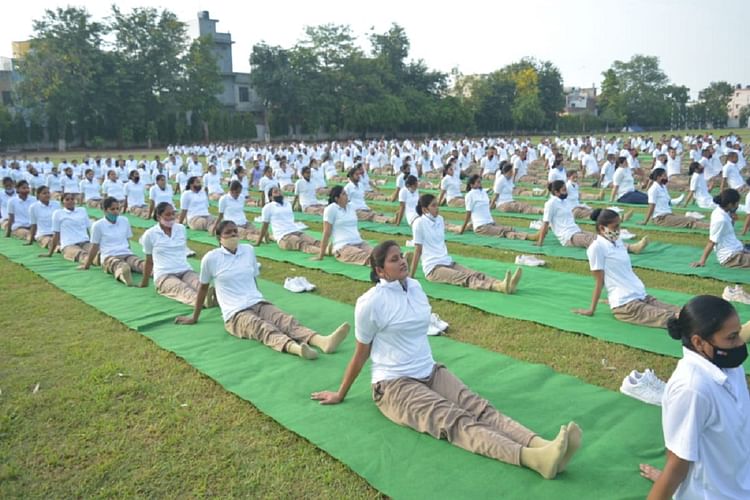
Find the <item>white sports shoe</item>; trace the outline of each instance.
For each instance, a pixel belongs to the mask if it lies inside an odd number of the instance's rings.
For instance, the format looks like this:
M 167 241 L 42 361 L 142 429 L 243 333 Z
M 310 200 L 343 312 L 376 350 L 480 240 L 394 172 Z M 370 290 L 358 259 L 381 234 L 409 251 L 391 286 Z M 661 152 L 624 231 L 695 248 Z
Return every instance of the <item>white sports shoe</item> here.
M 623 209 L 619 207 L 615 206 L 610 206 L 606 208 L 608 209 L 616 212 L 620 215 L 623 211 Z
M 186 247 L 186 257 L 192 257 L 196 255 L 196 252 L 188 247 Z
M 733 302 L 737 302 L 746 304 L 750 304 L 750 296 L 740 285 L 726 286 L 723 292 L 722 298 L 728 301 Z
M 436 313 L 432 313 L 431 316 L 431 323 L 435 325 L 440 331 L 446 331 L 449 326 L 449 324 L 441 319 Z
M 685 195 L 683 192 L 681 195 L 676 198 L 672 198 L 671 200 L 671 204 L 674 205 L 679 205 L 684 199 Z
M 405 242 L 405 246 L 410 248 L 415 246 L 415 245 L 413 240 L 408 240 Z
M 515 265 L 521 265 L 533 267 L 537 267 L 546 265 L 545 261 L 531 255 L 518 255 L 515 259 Z
M 541 229 L 543 225 L 543 221 L 539 220 L 535 220 L 530 223 L 529 226 L 531 229 L 540 230 L 542 230 Z
M 660 406 L 665 386 L 664 382 L 658 379 L 653 372 L 648 369 L 643 373 L 635 371 L 635 370 L 624 378 L 619 391 L 624 394 L 649 404 Z
M 316 286 L 308 281 L 307 278 L 303 277 L 295 277 L 297 278 L 293 278 L 306 290 L 304 291 L 311 291 L 315 290 Z
M 701 213 L 692 211 L 690 212 L 686 212 L 685 215 L 687 217 L 700 220 L 705 218 L 705 215 Z
M 620 239 L 625 240 L 629 240 L 633 239 L 637 236 L 624 228 L 622 228 L 620 234 Z
M 284 284 L 284 288 L 292 292 L 296 293 L 300 293 L 305 291 L 305 287 L 301 284 L 300 284 L 296 278 L 292 278 L 286 277 Z

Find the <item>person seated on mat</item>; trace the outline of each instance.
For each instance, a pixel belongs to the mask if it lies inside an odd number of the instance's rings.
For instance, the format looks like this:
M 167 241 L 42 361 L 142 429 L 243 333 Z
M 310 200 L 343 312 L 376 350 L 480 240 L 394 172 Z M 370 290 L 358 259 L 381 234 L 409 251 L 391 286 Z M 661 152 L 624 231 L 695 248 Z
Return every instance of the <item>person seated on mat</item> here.
M 670 227 L 708 229 L 709 224 L 690 217 L 676 215 L 672 212 L 670 195 L 667 189 L 668 177 L 666 169 L 659 167 L 652 170 L 650 177 L 652 183 L 648 190 L 648 210 L 644 219 L 641 225 L 646 225 L 653 218 L 654 223 L 661 226 Z
M 317 183 L 311 178 L 312 174 L 312 169 L 308 166 L 304 166 L 301 171 L 301 177 L 295 182 L 294 189 L 295 198 L 292 204 L 293 210 L 298 206 L 303 213 L 318 215 L 322 215 L 326 205 L 321 201 L 317 199 Z
M 246 240 L 253 238 L 258 236 L 259 232 L 254 225 L 248 222 L 245 213 L 246 198 L 243 192 L 243 187 L 241 183 L 235 180 L 230 182 L 229 192 L 225 194 L 219 199 L 218 208 L 219 214 L 212 229 L 214 229 L 223 220 L 231 220 L 237 225 L 240 238 Z
M 271 201 L 267 196 L 268 190 L 273 186 L 280 187 L 278 180 L 274 176 L 274 172 L 272 167 L 269 165 L 264 168 L 263 173 L 261 177 L 258 182 L 258 186 L 260 193 L 259 206 L 263 206 L 267 203 Z
M 109 170 L 107 173 L 107 179 L 103 182 L 101 187 L 104 197 L 113 197 L 120 202 L 124 202 L 126 197 L 124 190 L 124 183 L 119 179 L 117 170 Z
M 180 200 L 180 210 L 178 220 L 179 224 L 184 224 L 187 219 L 187 226 L 191 229 L 211 232 L 215 223 L 215 218 L 209 212 L 209 200 L 207 195 L 202 186 L 202 178 L 197 176 L 193 176 L 188 179 L 185 191 L 182 194 Z
M 263 208 L 261 214 L 262 225 L 255 245 L 261 245 L 264 240 L 268 241 L 268 231 L 270 226 L 272 235 L 278 246 L 283 250 L 299 251 L 311 254 L 319 254 L 321 250 L 320 242 L 307 234 L 296 225 L 291 204 L 284 200 L 283 194 L 278 186 L 271 186 L 267 194 L 270 201 Z
M 355 210 L 348 201 L 347 192 L 341 185 L 332 187 L 329 196 L 329 204 L 326 208 L 323 215 L 323 234 L 319 254 L 312 260 L 322 260 L 329 246 L 332 246 L 333 255 L 341 262 L 362 265 L 368 265 L 372 249 L 361 237 L 358 228 L 358 218 Z
M 690 176 L 690 180 L 689 191 L 683 206 L 687 206 L 693 199 L 698 207 L 706 209 L 712 209 L 716 207 L 710 194 L 710 189 L 706 181 L 704 174 L 704 166 L 700 163 L 695 161 L 690 164 L 688 172 Z
M 155 184 L 149 189 L 149 204 L 148 219 L 152 219 L 154 216 L 156 206 L 162 203 L 168 203 L 174 207 L 173 199 L 174 193 L 172 186 L 168 183 L 167 178 L 164 174 L 158 174 L 155 178 Z
M 417 207 L 419 200 L 418 184 L 419 184 L 418 178 L 410 174 L 405 181 L 404 187 L 400 189 L 399 196 L 399 208 L 394 219 L 394 225 L 399 226 L 405 214 L 408 225 L 411 226 L 413 222 L 417 217 Z
M 76 206 L 76 199 L 74 193 L 65 193 L 62 197 L 62 209 L 54 211 L 52 216 L 53 238 L 48 247 L 49 251 L 38 256 L 41 257 L 51 257 L 58 247 L 65 259 L 74 262 L 85 261 L 93 246 L 89 240 L 89 230 L 91 223 L 85 208 Z
M 652 327 L 665 328 L 669 319 L 679 312 L 679 307 L 661 302 L 647 293 L 644 285 L 633 271 L 627 248 L 620 238 L 620 218 L 616 211 L 608 209 L 596 209 L 592 215 L 592 219 L 596 217 L 597 239 L 586 249 L 591 271 L 595 281 L 595 286 L 592 296 L 590 309 L 573 309 L 575 313 L 587 316 L 593 316 L 601 296 L 602 289 L 606 287 L 609 305 L 615 318 L 623 322 Z
M 442 206 L 444 202 L 450 207 L 464 207 L 464 198 L 461 193 L 460 176 L 455 175 L 456 161 L 456 157 L 450 157 L 446 165 L 443 170 L 443 176 L 440 185 L 440 190 L 439 205 Z
M 512 164 L 504 160 L 496 173 L 493 188 L 494 194 L 490 204 L 490 208 L 495 208 L 502 212 L 532 214 L 542 214 L 542 208 L 530 205 L 526 203 L 514 201 L 513 196 L 514 183 L 512 179 L 514 173 Z
M 92 246 L 85 261 L 79 266 L 79 270 L 88 270 L 92 264 L 97 253 L 100 253 L 101 268 L 107 273 L 113 275 L 115 279 L 129 286 L 133 286 L 132 272 L 144 273 L 144 261 L 132 253 L 129 240 L 133 234 L 128 218 L 120 215 L 120 202 L 111 196 L 103 201 L 102 206 L 104 213 L 104 217 L 93 224 L 91 228 L 91 240 Z
M 206 253 L 201 261 L 199 277 L 201 283 L 194 305 L 193 316 L 178 316 L 175 323 L 186 325 L 197 323 L 211 282 L 213 283 L 226 330 L 236 337 L 257 340 L 279 352 L 286 352 L 308 359 L 315 359 L 319 354 L 309 346 L 315 346 L 325 353 L 333 353 L 347 336 L 349 329 L 349 323 L 343 323 L 330 335 L 324 336 L 302 325 L 292 316 L 279 309 L 266 300 L 257 287 L 258 265 L 253 247 L 248 244 L 240 244 L 237 227 L 232 221 L 225 220 L 218 225 L 216 233 L 221 247 Z
M 216 164 L 211 163 L 208 167 L 208 172 L 202 176 L 203 183 L 206 187 L 209 200 L 213 201 L 217 201 L 225 194 L 224 189 L 222 186 L 222 174 L 217 172 Z
M 669 336 L 682 342 L 683 356 L 666 385 L 662 402 L 662 426 L 667 458 L 663 472 L 645 463 L 640 466 L 641 475 L 655 482 L 647 499 L 750 499 L 750 400 L 743 362 L 748 358 L 746 328 L 741 326 L 737 312 L 730 303 L 716 296 L 702 295 L 690 300 L 668 324 Z
M 6 229 L 7 225 L 7 207 L 8 201 L 16 195 L 15 186 L 15 181 L 10 177 L 6 176 L 2 178 L 3 187 L 3 191 L 0 191 L 0 228 Z
M 141 182 L 140 172 L 137 168 L 129 173 L 128 180 L 124 187 L 125 201 L 121 211 L 124 213 L 130 213 L 141 218 L 147 218 L 149 210 L 145 200 L 145 183 Z
M 467 227 L 470 220 L 475 234 L 512 239 L 518 239 L 534 241 L 538 238 L 538 234 L 530 234 L 522 232 L 514 231 L 512 227 L 497 225 L 492 216 L 490 210 L 490 201 L 486 192 L 482 188 L 482 180 L 481 175 L 475 174 L 468 178 L 465 199 L 465 205 L 466 213 L 464 221 L 457 234 L 463 234 Z
M 363 185 L 360 181 L 360 170 L 358 166 L 354 166 L 347 172 L 348 182 L 344 188 L 350 205 L 354 209 L 359 220 L 369 221 L 381 223 L 391 223 L 391 218 L 387 216 L 373 212 L 367 205 L 365 201 L 365 190 Z
M 81 193 L 81 202 L 91 208 L 101 208 L 101 185 L 98 179 L 95 178 L 95 173 L 93 169 L 89 168 L 85 170 L 84 179 L 80 182 L 79 186 Z
M 471 391 L 443 365 L 433 359 L 427 335 L 431 314 L 430 304 L 418 281 L 408 277 L 409 269 L 398 244 L 393 241 L 384 241 L 373 250 L 371 278 L 375 285 L 357 300 L 355 311 L 355 351 L 337 391 L 312 392 L 311 398 L 323 404 L 337 404 L 343 401 L 367 360 L 371 359 L 372 396 L 381 414 L 393 422 L 450 442 L 463 449 L 506 463 L 531 469 L 550 480 L 564 470 L 581 444 L 582 432 L 573 421 L 561 427 L 555 439 L 548 441 L 494 408 L 490 402 Z
M 694 267 L 704 267 L 711 252 L 715 249 L 717 260 L 721 266 L 733 268 L 750 268 L 750 252 L 737 237 L 734 228 L 734 222 L 736 218 L 736 213 L 740 203 L 740 193 L 730 188 L 723 191 L 712 200 L 718 206 L 713 210 L 710 220 L 709 237 L 700 260 L 691 264 Z
M 571 210 L 566 183 L 556 180 L 549 184 L 548 189 L 551 194 L 550 198 L 546 201 L 544 207 L 543 222 L 536 245 L 542 247 L 545 237 L 550 227 L 562 246 L 588 248 L 597 238 L 597 234 L 582 230 L 576 223 Z M 640 254 L 648 244 L 648 236 L 644 236 L 638 243 L 631 245 L 625 245 L 629 253 Z M 592 215 L 599 212 L 593 210 L 590 215 L 591 219 L 596 220 Z
M 522 271 L 519 267 L 511 277 L 511 271 L 506 271 L 504 279 L 500 280 L 488 276 L 483 273 L 469 269 L 455 262 L 449 255 L 445 242 L 445 226 L 443 217 L 439 213 L 439 207 L 437 199 L 431 194 L 425 194 L 420 197 L 417 209 L 418 216 L 412 224 L 414 247 L 414 253 L 405 255 L 410 266 L 410 277 L 414 278 L 418 264 L 421 258 L 422 270 L 427 280 L 433 282 L 453 284 L 473 289 L 488 290 L 510 294 L 514 293 L 521 279 Z
M 578 183 L 578 170 L 571 170 L 567 172 L 567 180 L 565 183 L 568 195 L 567 200 L 572 209 L 573 216 L 577 219 L 582 218 L 588 219 L 591 215 L 592 209 L 588 206 L 581 202 L 581 200 L 602 200 L 604 196 L 604 189 L 599 194 L 585 193 L 580 193 L 580 187 Z M 623 221 L 627 221 L 632 215 L 632 210 L 623 215 Z
M 5 237 L 13 236 L 17 238 L 25 240 L 29 238 L 31 225 L 29 210 L 32 205 L 37 202 L 37 198 L 30 194 L 30 187 L 28 181 L 21 179 L 16 184 L 16 191 L 15 195 L 9 199 L 4 209 L 7 214 Z
M 627 158 L 623 156 L 618 158 L 615 167 L 616 169 L 613 178 L 613 182 L 611 194 L 611 201 L 617 201 L 621 203 L 640 204 L 648 204 L 648 194 L 635 190 L 635 181 L 633 177 L 631 169 L 628 165 Z
M 189 306 L 194 306 L 200 286 L 199 278 L 187 261 L 187 239 L 185 226 L 176 222 L 176 213 L 174 208 L 170 203 L 162 202 L 155 207 L 155 218 L 157 224 L 145 231 L 140 239 L 145 255 L 145 261 L 143 269 L 143 276 L 140 286 L 146 287 L 152 272 L 156 291 L 161 295 L 165 296 Z M 212 307 L 216 305 L 216 298 L 214 288 L 210 286 L 204 301 L 204 307 Z
M 25 245 L 32 245 L 35 240 L 44 249 L 48 249 L 49 245 L 52 241 L 54 232 L 52 222 L 52 216 L 55 211 L 61 209 L 61 204 L 57 201 L 51 200 L 51 193 L 48 187 L 44 186 L 40 186 L 37 190 L 37 202 L 31 205 L 29 209 L 29 216 L 31 224 L 29 237 Z

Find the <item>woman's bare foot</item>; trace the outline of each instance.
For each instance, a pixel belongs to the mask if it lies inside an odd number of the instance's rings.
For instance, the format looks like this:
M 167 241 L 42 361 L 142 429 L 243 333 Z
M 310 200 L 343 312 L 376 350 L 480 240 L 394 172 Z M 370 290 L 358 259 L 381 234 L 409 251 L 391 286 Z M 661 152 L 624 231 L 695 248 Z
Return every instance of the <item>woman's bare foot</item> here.
M 646 464 L 640 464 L 640 475 L 645 478 L 655 483 L 661 475 L 662 471 L 650 465 Z

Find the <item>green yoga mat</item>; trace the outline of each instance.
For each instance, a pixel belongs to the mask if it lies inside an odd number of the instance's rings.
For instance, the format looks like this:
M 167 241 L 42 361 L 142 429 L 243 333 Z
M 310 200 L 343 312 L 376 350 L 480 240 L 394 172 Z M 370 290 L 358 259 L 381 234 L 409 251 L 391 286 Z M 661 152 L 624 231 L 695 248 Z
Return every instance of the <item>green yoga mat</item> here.
M 38 248 L 23 247 L 19 241 L 0 238 L 0 253 L 42 276 L 59 288 L 143 333 L 157 344 L 180 357 L 231 392 L 250 402 L 285 427 L 304 437 L 351 468 L 386 495 L 398 498 L 552 498 L 559 499 L 600 498 L 644 498 L 651 484 L 638 475 L 638 463 L 664 464 L 659 409 L 553 371 L 546 366 L 525 363 L 443 337 L 430 339 L 435 358 L 507 414 L 544 435 L 555 435 L 563 421 L 576 420 L 584 430 L 583 446 L 567 470 L 556 481 L 545 481 L 533 472 L 481 457 L 387 421 L 371 401 L 367 366 L 343 404 L 329 408 L 309 400 L 310 391 L 336 388 L 353 351 L 353 338 L 346 339 L 339 352 L 311 362 L 275 352 L 253 341 L 236 339 L 225 332 L 217 309 L 204 311 L 199 325 L 177 326 L 171 323 L 174 315 L 188 313 L 188 307 L 157 295 L 152 287 L 141 289 L 124 287 L 99 270 L 77 271 L 76 266 L 57 255 L 50 259 L 37 258 Z M 259 279 L 259 285 L 265 296 L 309 326 L 327 333 L 343 321 L 352 319 L 354 308 L 310 294 L 294 295 L 277 285 Z

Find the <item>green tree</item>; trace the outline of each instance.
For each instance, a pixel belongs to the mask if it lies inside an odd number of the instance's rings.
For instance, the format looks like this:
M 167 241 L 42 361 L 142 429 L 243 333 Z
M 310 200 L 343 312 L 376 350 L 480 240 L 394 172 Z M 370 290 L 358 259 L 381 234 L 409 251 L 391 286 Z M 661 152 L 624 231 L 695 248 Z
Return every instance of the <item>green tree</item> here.
M 730 84 L 724 81 L 711 82 L 709 86 L 699 92 L 699 101 L 705 106 L 706 120 L 712 124 L 715 128 L 721 128 L 726 126 L 728 118 L 728 105 L 734 91 L 734 87 Z
M 611 68 L 602 73 L 604 78 L 601 86 L 602 90 L 597 103 L 599 115 L 605 123 L 607 131 L 611 125 L 618 128 L 624 124 L 626 120 L 626 112 L 624 98 L 619 80 L 616 71 Z
M 638 124 L 644 126 L 658 126 L 669 125 L 669 105 L 665 99 L 665 90 L 669 83 L 667 77 L 660 67 L 658 58 L 653 56 L 635 55 L 629 61 L 625 62 L 617 60 L 612 64 L 611 69 L 616 76 L 624 103 L 626 119 L 629 124 Z
M 565 100 L 562 76 L 558 68 L 551 61 L 543 61 L 537 65 L 538 84 L 540 105 L 544 115 L 544 127 L 551 130 L 556 127 L 559 114 L 563 111 L 565 104 Z
M 203 140 L 209 142 L 209 120 L 211 115 L 221 107 L 216 95 L 221 91 L 221 78 L 218 71 L 217 62 L 213 52 L 213 42 L 210 37 L 200 37 L 193 41 L 184 59 L 183 64 L 185 73 L 184 86 L 180 95 L 183 101 L 182 105 L 183 109 L 190 110 L 197 114 L 203 128 Z
M 261 42 L 253 47 L 250 58 L 251 71 L 250 78 L 252 85 L 264 103 L 265 113 L 265 130 L 270 133 L 270 123 L 271 117 L 279 120 L 287 126 L 290 124 L 289 115 L 297 103 L 297 93 L 300 86 L 297 80 L 291 64 L 289 51 L 278 46 L 270 46 Z
M 512 108 L 514 103 L 515 90 L 515 82 L 506 72 L 496 71 L 475 81 L 471 88 L 471 96 L 470 101 L 474 110 L 475 119 L 478 130 L 486 133 L 496 131 L 510 130 L 513 126 Z

